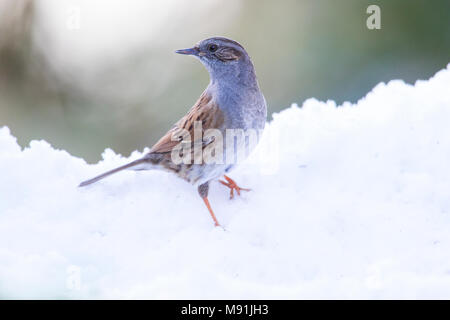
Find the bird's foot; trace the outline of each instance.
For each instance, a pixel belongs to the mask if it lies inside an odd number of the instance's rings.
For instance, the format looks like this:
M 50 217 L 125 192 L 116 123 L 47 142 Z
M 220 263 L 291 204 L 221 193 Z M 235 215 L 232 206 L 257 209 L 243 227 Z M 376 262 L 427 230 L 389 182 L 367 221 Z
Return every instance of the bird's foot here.
M 234 197 L 234 189 L 240 197 L 240 191 L 251 191 L 251 189 L 243 188 L 239 187 L 234 180 L 225 175 L 224 174 L 224 178 L 225 178 L 227 182 L 223 181 L 224 180 L 219 180 L 220 183 L 230 188 L 230 199 L 233 199 Z

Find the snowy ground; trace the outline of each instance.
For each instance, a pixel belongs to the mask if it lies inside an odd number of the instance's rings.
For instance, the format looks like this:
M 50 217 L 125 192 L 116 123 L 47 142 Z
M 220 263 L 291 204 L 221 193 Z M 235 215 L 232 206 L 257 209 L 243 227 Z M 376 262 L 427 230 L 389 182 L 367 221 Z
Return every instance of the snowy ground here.
M 94 166 L 63 151 L 55 150 L 45 141 L 35 141 L 22 151 L 7 128 L 0 129 L 0 298 L 417 298 L 450 298 L 450 66 L 428 81 L 418 81 L 414 86 L 398 81 L 378 85 L 355 105 L 347 104 L 339 108 L 332 102 L 306 101 L 301 108 L 294 106 L 274 116 L 267 128 L 260 151 L 270 149 L 269 156 L 262 158 L 257 154 L 230 175 L 241 184 L 254 190 L 232 201 L 228 200 L 228 190 L 217 182 L 212 185 L 210 200 L 218 218 L 226 229 L 214 228 L 210 216 L 193 187 L 169 174 L 161 172 L 124 172 L 82 190 L 76 187 L 80 181 L 128 161 L 110 150 L 105 151 L 104 160 Z M 137 151 L 130 158 L 139 157 Z

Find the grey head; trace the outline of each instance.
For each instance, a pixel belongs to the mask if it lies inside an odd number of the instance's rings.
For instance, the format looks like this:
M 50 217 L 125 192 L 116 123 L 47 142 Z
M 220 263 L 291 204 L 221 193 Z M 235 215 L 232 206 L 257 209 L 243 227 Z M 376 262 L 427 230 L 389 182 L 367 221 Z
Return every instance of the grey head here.
M 267 112 L 266 103 L 263 95 L 259 88 L 253 65 L 249 56 L 244 48 L 238 42 L 222 37 L 213 37 L 201 41 L 191 48 L 187 49 L 177 50 L 176 53 L 182 54 L 191 55 L 199 59 L 209 72 L 211 81 L 205 92 L 213 97 L 220 109 L 226 113 L 226 124 L 227 128 L 236 128 L 247 129 L 249 128 L 260 129 L 264 128 Z
M 219 82 L 229 82 L 235 84 L 240 84 L 248 86 L 257 86 L 254 68 L 249 56 L 244 48 L 238 42 L 222 37 L 212 37 L 198 42 L 194 47 L 175 51 L 180 54 L 192 55 L 199 59 L 209 72 L 212 83 Z

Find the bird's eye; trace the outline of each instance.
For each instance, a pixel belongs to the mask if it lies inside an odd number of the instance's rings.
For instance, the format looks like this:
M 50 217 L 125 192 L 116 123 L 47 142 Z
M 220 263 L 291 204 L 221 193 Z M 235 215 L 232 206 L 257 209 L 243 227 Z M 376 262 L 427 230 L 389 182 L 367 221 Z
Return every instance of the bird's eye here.
M 218 46 L 214 44 L 212 44 L 208 46 L 208 50 L 211 52 L 215 52 L 218 48 Z

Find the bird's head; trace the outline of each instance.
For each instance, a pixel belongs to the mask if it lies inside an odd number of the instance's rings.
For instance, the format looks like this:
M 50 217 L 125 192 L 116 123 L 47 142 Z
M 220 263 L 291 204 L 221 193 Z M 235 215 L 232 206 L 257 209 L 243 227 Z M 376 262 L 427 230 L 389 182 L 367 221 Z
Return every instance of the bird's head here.
M 200 60 L 209 72 L 212 80 L 224 80 L 236 77 L 245 77 L 247 72 L 248 73 L 254 74 L 252 63 L 246 51 L 238 42 L 222 37 L 214 37 L 199 41 L 193 48 L 177 50 L 176 53 L 194 56 Z

